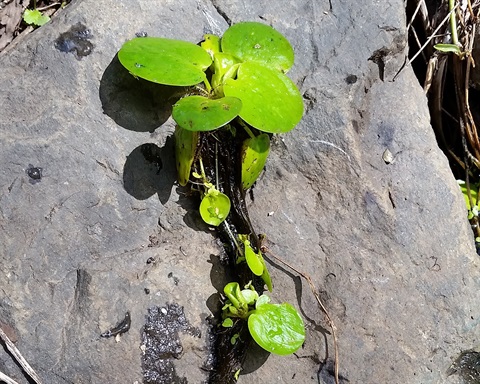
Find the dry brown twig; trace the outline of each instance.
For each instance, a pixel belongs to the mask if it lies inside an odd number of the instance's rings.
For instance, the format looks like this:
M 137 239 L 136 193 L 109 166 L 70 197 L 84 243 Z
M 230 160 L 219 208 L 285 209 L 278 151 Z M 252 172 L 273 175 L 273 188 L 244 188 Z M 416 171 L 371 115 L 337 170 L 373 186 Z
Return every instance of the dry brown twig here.
M 326 308 L 322 302 L 320 298 L 317 290 L 312 280 L 308 274 L 299 270 L 277 256 L 266 246 L 262 244 L 261 248 L 261 252 L 268 255 L 285 266 L 289 268 L 302 277 L 306 280 L 309 285 L 312 292 L 318 304 L 322 311 L 325 315 L 332 332 L 334 351 L 335 360 L 334 365 L 334 372 L 335 384 L 339 384 L 339 361 L 338 342 L 336 334 L 336 327 Z
M 0 339 L 4 342 L 6 347 L 23 369 L 30 377 L 36 384 L 42 384 L 41 380 L 33 369 L 8 337 L 0 326 Z M 17 384 L 11 378 L 10 381 L 11 382 L 5 381 L 9 384 Z M 0 375 L 0 379 L 4 380 L 3 379 Z

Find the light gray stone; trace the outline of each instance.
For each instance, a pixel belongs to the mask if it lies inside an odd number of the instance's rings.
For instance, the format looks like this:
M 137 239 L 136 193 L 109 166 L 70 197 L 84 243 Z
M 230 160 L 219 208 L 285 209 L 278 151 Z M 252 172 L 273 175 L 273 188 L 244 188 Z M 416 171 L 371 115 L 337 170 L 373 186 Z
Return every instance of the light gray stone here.
M 409 67 L 393 82 L 406 52 L 403 1 L 356 3 L 293 1 L 280 5 L 265 1 L 86 1 L 74 3 L 50 23 L 32 33 L 0 59 L 0 141 L 1 145 L 0 194 L 0 322 L 9 324 L 18 339 L 17 345 L 46 383 L 133 383 L 142 380 L 140 334 L 148 307 L 174 302 L 184 306 L 187 320 L 202 331 L 202 339 L 183 337 L 184 355 L 176 362 L 177 374 L 194 384 L 207 378 L 200 366 L 207 356 L 206 333 L 207 300 L 214 292 L 218 277 L 209 261 L 221 252 L 214 238 L 199 221 L 195 201 L 174 185 L 173 152 L 167 137 L 174 127 L 158 93 L 143 82 L 148 98 L 121 84 L 129 84 L 124 73 L 116 74 L 115 54 L 123 43 L 138 32 L 198 42 L 204 33 L 221 33 L 232 22 L 251 20 L 271 24 L 290 40 L 296 52 L 296 64 L 289 74 L 305 96 L 306 116 L 295 130 L 274 140 L 272 155 L 248 205 L 255 229 L 267 235 L 273 252 L 311 275 L 336 325 L 340 351 L 340 375 L 352 383 L 456 383 L 458 377 L 446 377 L 446 371 L 459 352 L 477 346 L 479 334 L 478 264 L 461 194 L 431 131 L 425 98 Z M 327 323 L 305 283 L 273 262 L 270 268 L 275 287 L 273 299 L 298 305 L 308 327 L 306 346 L 292 357 L 270 356 L 262 366 L 240 378 L 240 382 L 271 383 L 331 383 L 333 379 L 322 363 L 334 354 Z M 92 30 L 93 53 L 79 60 L 54 48 L 54 39 L 80 21 Z M 132 315 L 132 327 L 117 344 L 113 339 L 99 339 L 99 334 L 115 325 L 129 309 Z M 145 142 L 162 158 L 162 168 L 141 158 Z M 22 382 L 17 366 L 4 356 L 0 357 L 0 369 Z M 31 185 L 25 171 L 29 164 L 43 168 L 43 180 Z M 387 164 L 381 156 L 388 148 L 394 160 Z

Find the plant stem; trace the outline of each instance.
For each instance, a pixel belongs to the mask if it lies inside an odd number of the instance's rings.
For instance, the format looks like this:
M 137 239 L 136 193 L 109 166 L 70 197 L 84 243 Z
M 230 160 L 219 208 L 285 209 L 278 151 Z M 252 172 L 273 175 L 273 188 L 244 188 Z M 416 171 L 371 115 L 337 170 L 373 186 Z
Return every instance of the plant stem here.
M 203 164 L 202 158 L 200 156 L 199 161 L 199 163 L 201 171 L 202 181 L 204 184 L 208 181 L 207 180 Z
M 449 0 L 449 1 L 450 22 L 451 28 L 452 40 L 453 44 L 458 45 L 458 38 L 456 22 L 456 18 L 454 10 L 455 4 L 454 6 L 455 0 Z
M 246 123 L 242 121 L 244 120 L 239 119 L 239 121 L 242 126 L 250 137 L 250 138 L 254 139 L 255 137 L 255 136 L 251 130 L 247 125 L 248 124 L 244 124 Z
M 210 93 L 212 91 L 212 87 L 211 87 L 210 83 L 206 77 L 204 80 L 204 82 L 205 86 L 208 93 Z

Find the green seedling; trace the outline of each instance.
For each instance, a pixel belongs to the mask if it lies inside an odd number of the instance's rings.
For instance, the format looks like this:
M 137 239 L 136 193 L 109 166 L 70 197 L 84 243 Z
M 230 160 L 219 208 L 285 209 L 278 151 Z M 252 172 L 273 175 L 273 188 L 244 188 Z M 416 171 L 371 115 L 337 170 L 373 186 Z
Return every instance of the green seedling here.
M 465 200 L 468 212 L 468 219 L 470 220 L 474 218 L 479 216 L 479 203 L 480 203 L 478 199 L 479 195 L 479 191 L 480 185 L 478 184 L 470 184 L 470 190 L 471 202 L 469 196 L 469 195 L 465 181 L 461 180 L 457 180 L 460 187 Z
M 224 221 L 230 212 L 231 204 L 229 197 L 213 186 L 213 184 L 208 181 L 204 171 L 203 162 L 199 158 L 199 162 L 201 170 L 201 174 L 194 172 L 192 174 L 195 178 L 200 179 L 206 192 L 203 194 L 199 209 L 200 214 L 203 220 L 209 225 L 218 226 Z
M 207 192 L 202 199 L 199 210 L 202 218 L 207 224 L 215 226 L 219 226 L 227 217 L 231 207 L 231 202 L 227 195 L 220 192 L 216 189 L 212 187 L 213 188 L 209 188 Z
M 233 325 L 233 321 L 226 321 L 233 317 L 237 317 L 247 320 L 249 331 L 255 341 L 263 348 L 269 352 L 280 355 L 285 355 L 293 353 L 299 349 L 305 340 L 305 330 L 303 320 L 294 307 L 287 303 L 279 304 L 269 304 L 270 300 L 268 296 L 264 295 L 259 296 L 248 292 L 256 292 L 249 287 L 241 291 L 238 283 L 233 282 L 228 284 L 224 288 L 224 292 L 227 298 L 226 303 L 223 308 L 223 315 L 225 319 L 221 325 L 225 327 L 229 327 Z
M 50 17 L 47 15 L 41 14 L 43 13 L 36 9 L 30 10 L 31 9 L 26 9 L 23 15 L 23 19 L 27 24 L 31 25 L 42 26 L 48 22 L 49 20 L 50 22 Z
M 445 53 L 453 53 L 457 55 L 461 58 L 465 58 L 465 54 L 462 50 L 459 42 L 457 28 L 455 9 L 456 9 L 455 4 L 455 0 L 448 0 L 449 5 L 450 19 L 450 27 L 452 43 L 441 43 L 434 45 L 434 48 L 439 51 Z
M 261 253 L 262 252 L 256 253 L 251 246 L 248 235 L 239 235 L 238 237 L 241 243 L 243 243 L 244 249 L 244 256 L 248 266 L 254 275 L 261 277 L 264 282 L 267 286 L 268 290 L 271 292 L 273 288 L 270 276 L 264 259 Z
M 42 26 L 43 25 L 50 21 L 50 17 L 48 15 L 44 15 L 36 6 L 36 0 L 34 0 L 33 5 L 33 10 L 27 9 L 25 9 L 23 16 L 23 18 L 24 22 L 30 25 Z

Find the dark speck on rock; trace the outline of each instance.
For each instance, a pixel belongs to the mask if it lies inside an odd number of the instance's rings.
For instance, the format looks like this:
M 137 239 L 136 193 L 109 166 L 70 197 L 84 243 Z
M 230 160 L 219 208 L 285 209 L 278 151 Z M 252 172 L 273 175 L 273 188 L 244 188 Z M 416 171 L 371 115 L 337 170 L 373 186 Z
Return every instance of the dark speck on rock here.
M 358 79 L 356 75 L 350 74 L 352 75 L 348 75 L 345 80 L 347 84 L 352 84 L 356 83 Z
M 35 167 L 31 164 L 29 164 L 27 170 L 26 168 L 26 173 L 29 177 L 30 178 L 29 181 L 31 184 L 35 184 L 41 181 L 42 175 L 43 177 L 42 173 L 43 169 L 40 167 Z
M 70 53 L 74 53 L 76 58 L 80 60 L 83 57 L 88 55 L 92 52 L 93 48 L 93 44 L 88 40 L 92 38 L 91 32 L 84 24 L 78 23 L 73 26 L 66 32 L 62 33 L 55 41 L 55 48 L 63 52 Z

